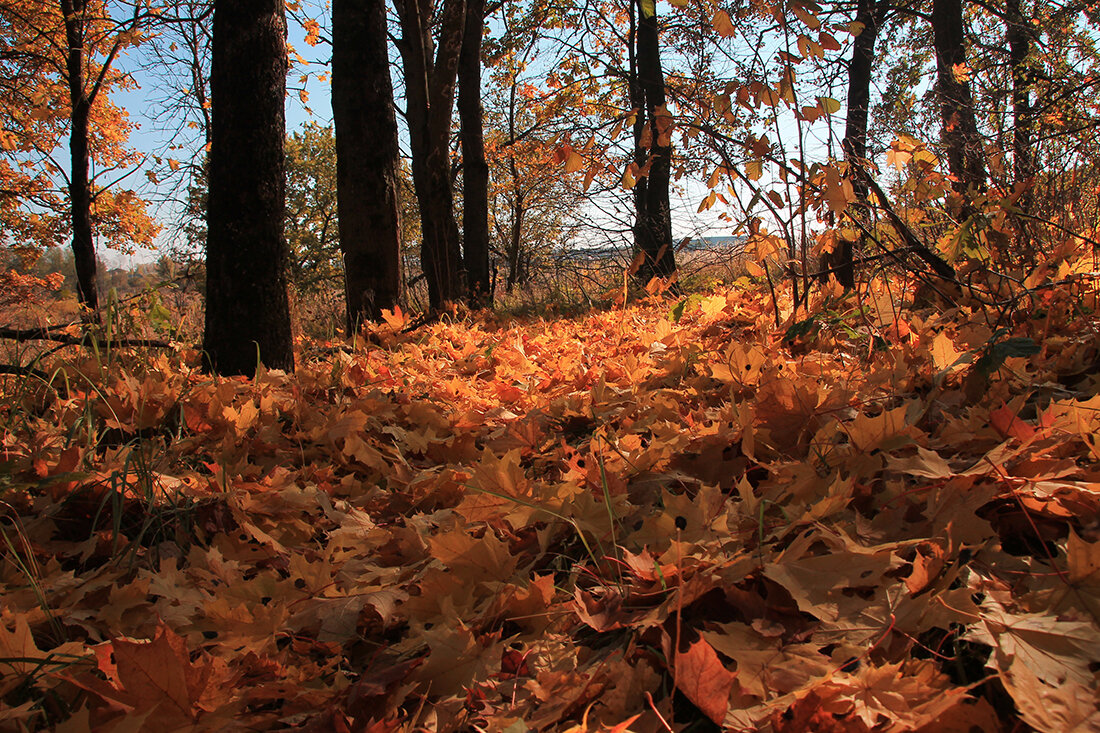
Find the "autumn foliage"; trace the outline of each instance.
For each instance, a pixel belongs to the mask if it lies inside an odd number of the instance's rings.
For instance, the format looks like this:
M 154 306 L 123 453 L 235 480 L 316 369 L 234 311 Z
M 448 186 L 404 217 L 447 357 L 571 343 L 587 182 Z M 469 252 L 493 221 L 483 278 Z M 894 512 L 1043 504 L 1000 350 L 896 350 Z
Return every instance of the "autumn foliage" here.
M 262 370 L 252 379 L 203 376 L 195 353 L 73 355 L 54 364 L 49 386 L 25 377 L 3 383 L 0 656 L 0 727 L 15 730 L 57 725 L 57 730 L 680 730 L 717 725 L 737 731 L 1084 730 L 1097 726 L 1095 660 L 1100 658 L 1100 535 L 1096 483 L 1100 464 L 1096 292 L 1091 281 L 1064 267 L 1057 287 L 1033 287 L 1033 308 L 896 311 L 887 285 L 874 285 L 863 301 L 832 298 L 777 327 L 766 295 L 745 288 L 563 319 L 498 322 L 489 317 L 444 322 L 406 334 L 400 312 L 369 332 L 368 346 L 302 357 L 296 375 Z

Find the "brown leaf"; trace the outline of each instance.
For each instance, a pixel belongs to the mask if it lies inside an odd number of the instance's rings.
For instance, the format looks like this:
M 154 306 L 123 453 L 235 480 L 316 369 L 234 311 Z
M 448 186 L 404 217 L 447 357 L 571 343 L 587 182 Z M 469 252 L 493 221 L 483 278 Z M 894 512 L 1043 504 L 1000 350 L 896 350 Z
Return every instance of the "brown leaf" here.
M 119 639 L 111 643 L 120 686 L 127 692 L 139 710 L 160 706 L 160 710 L 171 717 L 195 718 L 196 706 L 211 680 L 212 664 L 193 665 L 190 661 L 185 641 L 161 621 L 156 634 L 150 642 L 135 642 Z

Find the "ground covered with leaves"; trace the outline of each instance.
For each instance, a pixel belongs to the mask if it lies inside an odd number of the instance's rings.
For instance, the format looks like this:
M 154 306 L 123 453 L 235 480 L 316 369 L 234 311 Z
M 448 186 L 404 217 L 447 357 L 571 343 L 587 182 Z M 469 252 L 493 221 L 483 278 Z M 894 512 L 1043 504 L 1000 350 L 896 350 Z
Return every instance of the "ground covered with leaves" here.
M 486 317 L 444 322 L 403 335 L 398 317 L 354 348 L 304 354 L 296 375 L 262 371 L 252 380 L 203 376 L 193 352 L 101 354 L 59 362 L 50 388 L 31 378 L 6 378 L 1 406 L 0 729 L 102 730 L 632 730 L 901 731 L 1096 730 L 1100 645 L 1100 355 L 1094 296 L 1071 283 L 1039 291 L 1013 307 L 894 311 L 889 295 L 823 303 L 777 327 L 766 296 L 738 290 L 563 319 L 498 322 Z

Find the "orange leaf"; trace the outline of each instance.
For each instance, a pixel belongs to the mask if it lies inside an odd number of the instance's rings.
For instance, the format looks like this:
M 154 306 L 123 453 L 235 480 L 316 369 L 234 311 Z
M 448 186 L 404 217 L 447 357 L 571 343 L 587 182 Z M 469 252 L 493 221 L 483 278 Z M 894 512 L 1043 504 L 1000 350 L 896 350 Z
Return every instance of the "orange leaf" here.
M 717 33 L 723 37 L 730 37 L 736 34 L 736 30 L 727 12 L 723 10 L 718 10 L 714 15 L 712 19 L 712 25 Z
M 990 423 L 995 430 L 1005 438 L 1012 437 L 1016 438 L 1022 442 L 1027 442 L 1035 437 L 1036 432 L 1033 427 L 1021 419 L 1011 407 L 1005 405 L 990 412 Z
M 676 683 L 679 688 L 697 708 L 715 723 L 722 725 L 729 705 L 729 699 L 736 675 L 725 668 L 714 649 L 706 641 L 699 639 L 685 652 L 676 654 Z

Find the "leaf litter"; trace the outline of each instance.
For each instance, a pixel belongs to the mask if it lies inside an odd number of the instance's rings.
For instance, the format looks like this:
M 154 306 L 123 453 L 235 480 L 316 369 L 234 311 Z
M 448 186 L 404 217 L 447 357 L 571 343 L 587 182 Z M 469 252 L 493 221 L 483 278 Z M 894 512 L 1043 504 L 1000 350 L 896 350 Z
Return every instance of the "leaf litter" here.
M 849 731 L 1096 730 L 1100 594 L 1100 390 L 1097 321 L 1073 314 L 1074 293 L 1049 291 L 1046 317 L 1017 316 L 1009 331 L 978 308 L 785 329 L 774 327 L 762 295 L 730 290 L 674 307 L 655 302 L 571 319 L 496 322 L 490 316 L 441 323 L 407 335 L 386 324 L 373 327 L 367 346 L 308 361 L 293 376 L 261 369 L 253 380 L 211 378 L 194 370 L 195 354 L 118 356 L 109 369 L 94 361 L 60 362 L 54 389 L 8 381 L 3 398 L 0 729 L 129 731 L 240 730 L 691 730 Z

